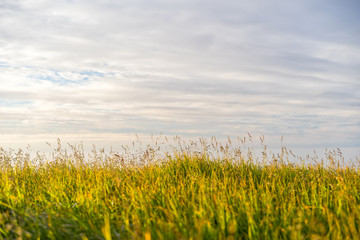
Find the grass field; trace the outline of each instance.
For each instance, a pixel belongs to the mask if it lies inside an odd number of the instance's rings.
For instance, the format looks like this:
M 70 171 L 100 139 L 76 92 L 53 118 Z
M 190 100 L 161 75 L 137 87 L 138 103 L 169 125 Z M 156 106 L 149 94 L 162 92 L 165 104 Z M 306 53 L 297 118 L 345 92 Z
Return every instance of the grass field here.
M 0 239 L 211 239 L 360 239 L 360 177 L 359 167 L 340 165 L 334 154 L 328 154 L 324 162 L 306 164 L 301 161 L 297 164 L 287 162 L 288 152 L 284 147 L 280 155 L 271 155 L 264 151 L 262 158 L 258 161 L 254 159 L 250 149 L 243 152 L 228 145 L 216 145 L 218 156 L 206 148 L 201 151 L 192 150 L 192 143 L 185 147 L 160 157 L 156 148 L 148 147 L 140 152 L 138 161 L 130 161 L 131 156 L 124 147 L 126 154 L 114 153 L 105 154 L 103 150 L 94 150 L 89 160 L 79 147 L 70 146 L 70 153 L 64 152 L 59 143 L 51 158 L 40 155 L 33 158 L 21 151 L 15 153 L 0 149 Z

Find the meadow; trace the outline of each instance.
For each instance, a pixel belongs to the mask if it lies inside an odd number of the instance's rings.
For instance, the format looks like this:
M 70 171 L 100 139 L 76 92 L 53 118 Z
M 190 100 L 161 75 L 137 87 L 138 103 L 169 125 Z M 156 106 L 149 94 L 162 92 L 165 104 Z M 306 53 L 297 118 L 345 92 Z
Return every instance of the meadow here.
M 91 153 L 85 154 L 82 145 L 68 145 L 65 149 L 59 141 L 52 154 L 47 156 L 39 153 L 33 156 L 21 150 L 16 151 L 0 149 L 0 239 L 201 239 L 360 239 L 360 173 L 358 165 L 343 164 L 340 151 L 329 151 L 324 158 L 307 162 L 300 157 L 297 162 L 289 161 L 294 155 L 283 146 L 280 154 L 273 154 L 264 147 L 261 157 L 256 158 L 250 148 L 233 146 L 230 138 L 227 143 L 219 144 L 214 138 L 208 141 L 202 138 L 197 142 L 183 142 L 179 138 L 176 147 L 162 151 L 157 141 L 155 145 L 147 145 L 132 152 L 126 145 L 121 152 L 111 151 L 107 153 L 102 149 L 94 148 Z

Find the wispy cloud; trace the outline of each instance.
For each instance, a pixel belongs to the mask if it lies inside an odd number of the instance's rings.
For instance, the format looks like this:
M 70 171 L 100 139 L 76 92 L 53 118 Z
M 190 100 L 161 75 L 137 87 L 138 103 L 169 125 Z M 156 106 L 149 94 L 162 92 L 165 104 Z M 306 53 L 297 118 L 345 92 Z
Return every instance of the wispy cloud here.
M 251 2 L 227 1 L 144 1 L 59 1 L 33 0 L 29 1 L 1 1 L 0 6 L 0 130 L 2 134 L 26 135 L 39 134 L 71 134 L 78 136 L 96 134 L 158 133 L 177 134 L 187 136 L 211 136 L 242 135 L 247 132 L 276 137 L 281 135 L 288 136 L 293 145 L 359 147 L 360 120 L 360 27 L 353 22 L 359 22 L 360 4 L 356 1 L 339 2 L 335 1 L 255 1 Z

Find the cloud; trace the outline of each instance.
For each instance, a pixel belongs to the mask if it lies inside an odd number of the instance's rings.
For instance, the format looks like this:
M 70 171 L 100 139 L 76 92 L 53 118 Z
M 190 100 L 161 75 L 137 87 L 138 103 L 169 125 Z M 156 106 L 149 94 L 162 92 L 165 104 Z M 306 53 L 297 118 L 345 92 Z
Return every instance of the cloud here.
M 359 117 L 360 88 L 358 78 L 360 74 L 360 35 L 359 26 L 352 23 L 360 20 L 358 16 L 359 5 L 355 0 L 340 4 L 335 1 L 299 1 L 295 2 L 271 1 L 242 2 L 236 1 L 151 1 L 59 1 L 34 0 L 30 1 L 2 1 L 0 8 L 0 129 L 3 134 L 59 134 L 115 134 L 163 132 L 188 136 L 211 136 L 242 135 L 247 132 L 277 137 L 281 135 L 290 136 L 292 143 L 303 142 L 309 146 L 322 145 L 359 146 L 358 136 L 360 132 Z

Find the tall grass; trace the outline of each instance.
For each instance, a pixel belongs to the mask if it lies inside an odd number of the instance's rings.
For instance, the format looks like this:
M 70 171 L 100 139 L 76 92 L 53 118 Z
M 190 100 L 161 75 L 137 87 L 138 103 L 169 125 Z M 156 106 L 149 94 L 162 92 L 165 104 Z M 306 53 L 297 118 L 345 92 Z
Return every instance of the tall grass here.
M 280 155 L 271 155 L 264 151 L 262 159 L 257 161 L 250 150 L 243 152 L 238 148 L 231 148 L 230 144 L 217 144 L 215 140 L 208 144 L 201 138 L 203 148 L 199 151 L 195 143 L 184 144 L 170 152 L 162 153 L 159 149 L 149 146 L 132 155 L 125 146 L 123 153 L 111 152 L 107 154 L 102 150 L 93 150 L 91 157 L 86 157 L 81 146 L 70 146 L 70 153 L 64 151 L 60 143 L 50 158 L 39 154 L 34 158 L 23 152 L 0 151 L 0 239 L 7 239 L 159 239 L 360 239 L 360 182 L 358 167 L 338 164 L 335 152 L 329 152 L 327 156 L 328 165 L 323 162 L 308 165 L 301 161 L 296 164 L 286 161 L 290 153 L 284 148 Z M 216 151 L 208 150 L 211 144 Z

